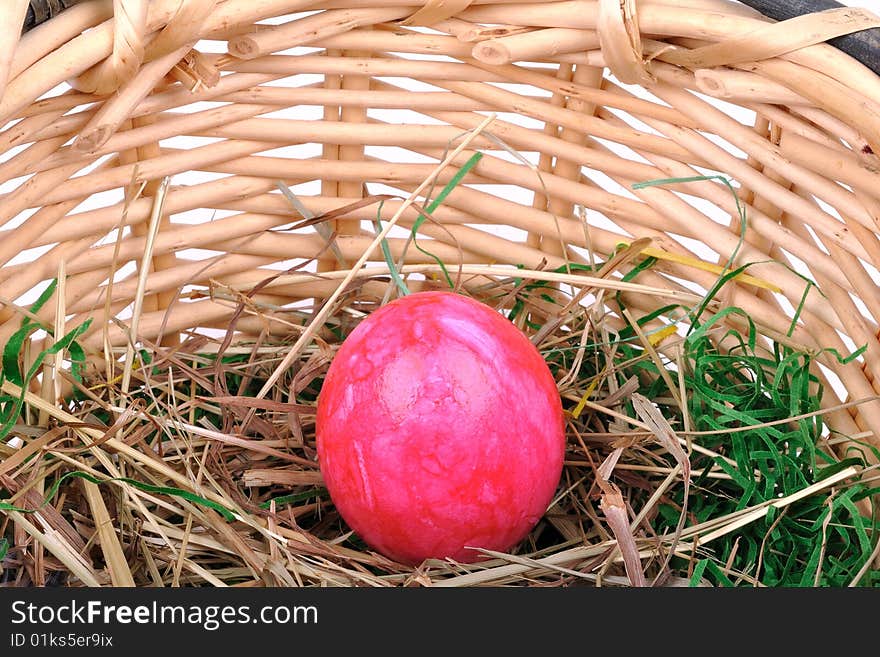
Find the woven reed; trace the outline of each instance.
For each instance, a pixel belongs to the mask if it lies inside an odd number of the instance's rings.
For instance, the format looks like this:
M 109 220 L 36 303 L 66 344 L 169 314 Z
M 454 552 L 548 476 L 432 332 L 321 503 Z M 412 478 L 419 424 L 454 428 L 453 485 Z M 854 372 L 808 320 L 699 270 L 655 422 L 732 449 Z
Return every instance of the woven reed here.
M 647 237 L 658 264 L 637 279 L 678 299 L 710 288 L 738 245 L 740 228 L 733 197 L 721 183 L 703 181 L 633 190 L 636 181 L 718 172 L 739 183 L 749 225 L 734 265 L 750 263 L 749 276 L 727 284 L 713 306 L 738 305 L 754 319 L 763 335 L 816 351 L 820 380 L 834 374 L 846 389 L 841 400 L 829 385 L 824 404 L 870 399 L 878 392 L 880 298 L 877 294 L 880 124 L 880 78 L 822 40 L 878 24 L 876 18 L 856 9 L 802 18 L 797 26 L 774 23 L 741 5 L 723 0 L 579 0 L 539 3 L 486 0 L 416 3 L 411 0 L 92 0 L 76 6 L 17 40 L 7 36 L 0 50 L 0 183 L 4 183 L 0 214 L 0 345 L 20 326 L 21 314 L 11 306 L 65 270 L 64 305 L 49 303 L 37 314 L 51 326 L 58 307 L 66 308 L 68 326 L 97 317 L 82 342 L 100 372 L 105 340 L 125 348 L 129 331 L 110 320 L 133 303 L 146 246 L 152 255 L 137 327 L 138 338 L 168 344 L 183 330 L 226 326 L 235 306 L 206 294 L 213 285 L 244 291 L 267 277 L 268 269 L 318 257 L 317 271 L 346 270 L 373 244 L 374 203 L 334 218 L 335 252 L 314 229 L 273 231 L 299 218 L 275 186 L 320 181 L 299 197 L 311 214 L 329 212 L 391 187 L 400 198 L 382 205 L 382 219 L 389 220 L 450 148 L 494 111 L 497 117 L 437 177 L 445 184 L 477 149 L 485 155 L 421 229 L 422 246 L 450 264 L 554 269 L 607 258 L 621 243 Z M 345 276 L 278 278 L 257 298 L 276 307 L 332 294 Z M 833 429 L 880 444 L 880 402 L 869 401 L 827 416 Z M 147 233 L 154 199 L 163 177 L 172 176 L 155 239 Z M 628 306 L 648 313 L 664 300 L 655 292 L 626 292 Z M 0 3 L 0 25 L 18 25 L 28 2 Z M 798 269 L 817 283 L 792 331 L 788 327 L 805 291 Z M 844 365 L 823 348 L 845 352 L 867 344 L 863 357 Z M 242 340 L 260 333 L 262 321 L 243 319 L 238 326 Z M 432 265 L 432 259 L 409 247 L 407 265 Z M 175 255 L 183 249 L 207 249 L 207 261 Z M 408 207 L 398 224 L 410 228 L 419 215 Z M 391 236 L 394 257 L 403 255 L 405 239 Z M 313 120 L 290 118 L 289 108 L 308 111 Z

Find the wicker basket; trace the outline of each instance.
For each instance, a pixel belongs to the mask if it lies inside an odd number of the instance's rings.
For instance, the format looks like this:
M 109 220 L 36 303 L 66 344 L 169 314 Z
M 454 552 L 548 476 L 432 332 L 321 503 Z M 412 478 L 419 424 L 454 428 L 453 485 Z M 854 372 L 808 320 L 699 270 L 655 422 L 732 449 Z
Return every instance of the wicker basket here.
M 317 336 L 304 322 L 322 323 L 345 297 L 366 311 L 395 293 L 381 238 L 412 290 L 447 287 L 438 258 L 465 292 L 486 300 L 491 284 L 517 276 L 572 287 L 604 305 L 609 329 L 625 325 L 615 294 L 641 316 L 669 303 L 695 306 L 724 273 L 749 265 L 716 292 L 707 309 L 735 306 L 747 312 L 763 338 L 814 352 L 829 426 L 841 435 L 880 447 L 878 268 L 880 264 L 880 76 L 824 41 L 879 25 L 869 12 L 848 8 L 778 23 L 730 0 L 580 0 L 522 3 L 511 0 L 354 0 L 86 0 L 0 47 L 0 183 L 0 345 L 9 342 L 27 316 L 62 335 L 94 318 L 77 337 L 87 357 L 87 380 L 131 373 L 131 358 L 142 345 L 173 346 L 194 333 L 218 335 L 235 321 L 235 342 L 290 336 L 288 349 L 260 397 Z M 28 400 L 64 423 L 59 404 L 73 383 L 48 374 L 31 382 Z M 0 2 L 0 25 L 20 25 L 28 0 Z M 420 207 L 465 168 L 465 174 L 424 222 Z M 54 278 L 61 293 L 32 313 L 26 310 Z M 733 193 L 709 174 L 724 176 L 735 185 L 747 217 L 743 227 Z M 662 315 L 642 325 L 646 333 L 661 331 L 676 319 Z M 623 277 L 648 256 L 657 262 L 630 282 Z M 111 451 L 136 451 L 126 440 L 105 437 Z M 745 316 L 731 313 L 722 323 L 742 330 Z M 639 188 L 635 183 L 671 178 L 693 179 Z M 675 343 L 657 340 L 657 349 L 674 359 Z M 419 250 L 408 243 L 409 232 L 418 221 Z M 834 444 L 840 455 L 855 443 L 845 439 Z M 34 353 L 52 343 L 37 334 Z M 837 358 L 865 345 L 855 360 Z M 592 276 L 574 266 L 599 264 Z M 280 192 L 279 180 L 295 192 L 290 199 Z M 75 571 L 85 583 L 98 583 L 81 569 Z

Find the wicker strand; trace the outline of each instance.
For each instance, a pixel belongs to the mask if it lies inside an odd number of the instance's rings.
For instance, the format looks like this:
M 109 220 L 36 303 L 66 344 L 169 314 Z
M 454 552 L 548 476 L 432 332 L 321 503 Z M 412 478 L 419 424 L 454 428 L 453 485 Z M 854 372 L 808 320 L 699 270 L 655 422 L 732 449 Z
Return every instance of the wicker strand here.
M 148 4 L 147 0 L 113 0 L 113 49 L 109 58 L 98 66 L 71 80 L 71 85 L 77 90 L 104 95 L 114 91 L 133 77 L 143 61 L 147 28 L 147 18 Z
M 21 31 L 18 26 L 23 26 L 28 7 L 28 0 L 9 0 L 0 5 L 0 25 L 7 29 L 7 33 L 0 43 L 0 98 L 4 94 L 9 77 L 14 54 L 19 42 L 19 36 Z

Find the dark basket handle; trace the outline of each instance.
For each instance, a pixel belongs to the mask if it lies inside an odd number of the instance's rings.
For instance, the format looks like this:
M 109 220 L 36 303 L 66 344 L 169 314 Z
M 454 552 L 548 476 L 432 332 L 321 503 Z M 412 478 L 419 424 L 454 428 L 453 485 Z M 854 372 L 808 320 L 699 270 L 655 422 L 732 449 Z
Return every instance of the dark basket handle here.
M 55 16 L 62 11 L 67 8 L 82 1 L 83 0 L 30 0 L 29 7 L 26 16 L 22 31 L 26 32 L 43 23 Z
M 827 42 L 858 60 L 880 76 L 880 29 L 873 28 L 831 39 Z M 739 0 L 744 4 L 750 6 L 765 15 L 778 21 L 786 20 L 805 14 L 844 7 L 841 3 L 831 0 Z

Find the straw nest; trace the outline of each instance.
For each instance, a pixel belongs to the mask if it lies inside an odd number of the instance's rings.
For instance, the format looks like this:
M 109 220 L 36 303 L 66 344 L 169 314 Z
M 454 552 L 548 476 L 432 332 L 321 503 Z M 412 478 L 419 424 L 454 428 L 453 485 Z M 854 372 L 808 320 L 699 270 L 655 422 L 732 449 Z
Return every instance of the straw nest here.
M 21 37 L 0 42 L 0 345 L 2 349 L 2 569 L 6 585 L 532 585 L 865 585 L 877 583 L 878 524 L 873 508 L 880 425 L 878 329 L 880 78 L 824 40 L 879 24 L 870 13 L 850 8 L 778 24 L 728 0 L 515 2 L 500 0 L 413 3 L 405 0 L 86 0 Z M 451 287 L 501 311 L 531 336 L 555 374 L 567 413 L 568 451 L 559 490 L 546 514 L 522 545 L 472 566 L 434 560 L 410 569 L 374 553 L 345 527 L 324 489 L 314 449 L 314 406 L 334 350 L 361 318 L 400 293 Z M 27 0 L 0 3 L 0 25 L 21 24 Z

